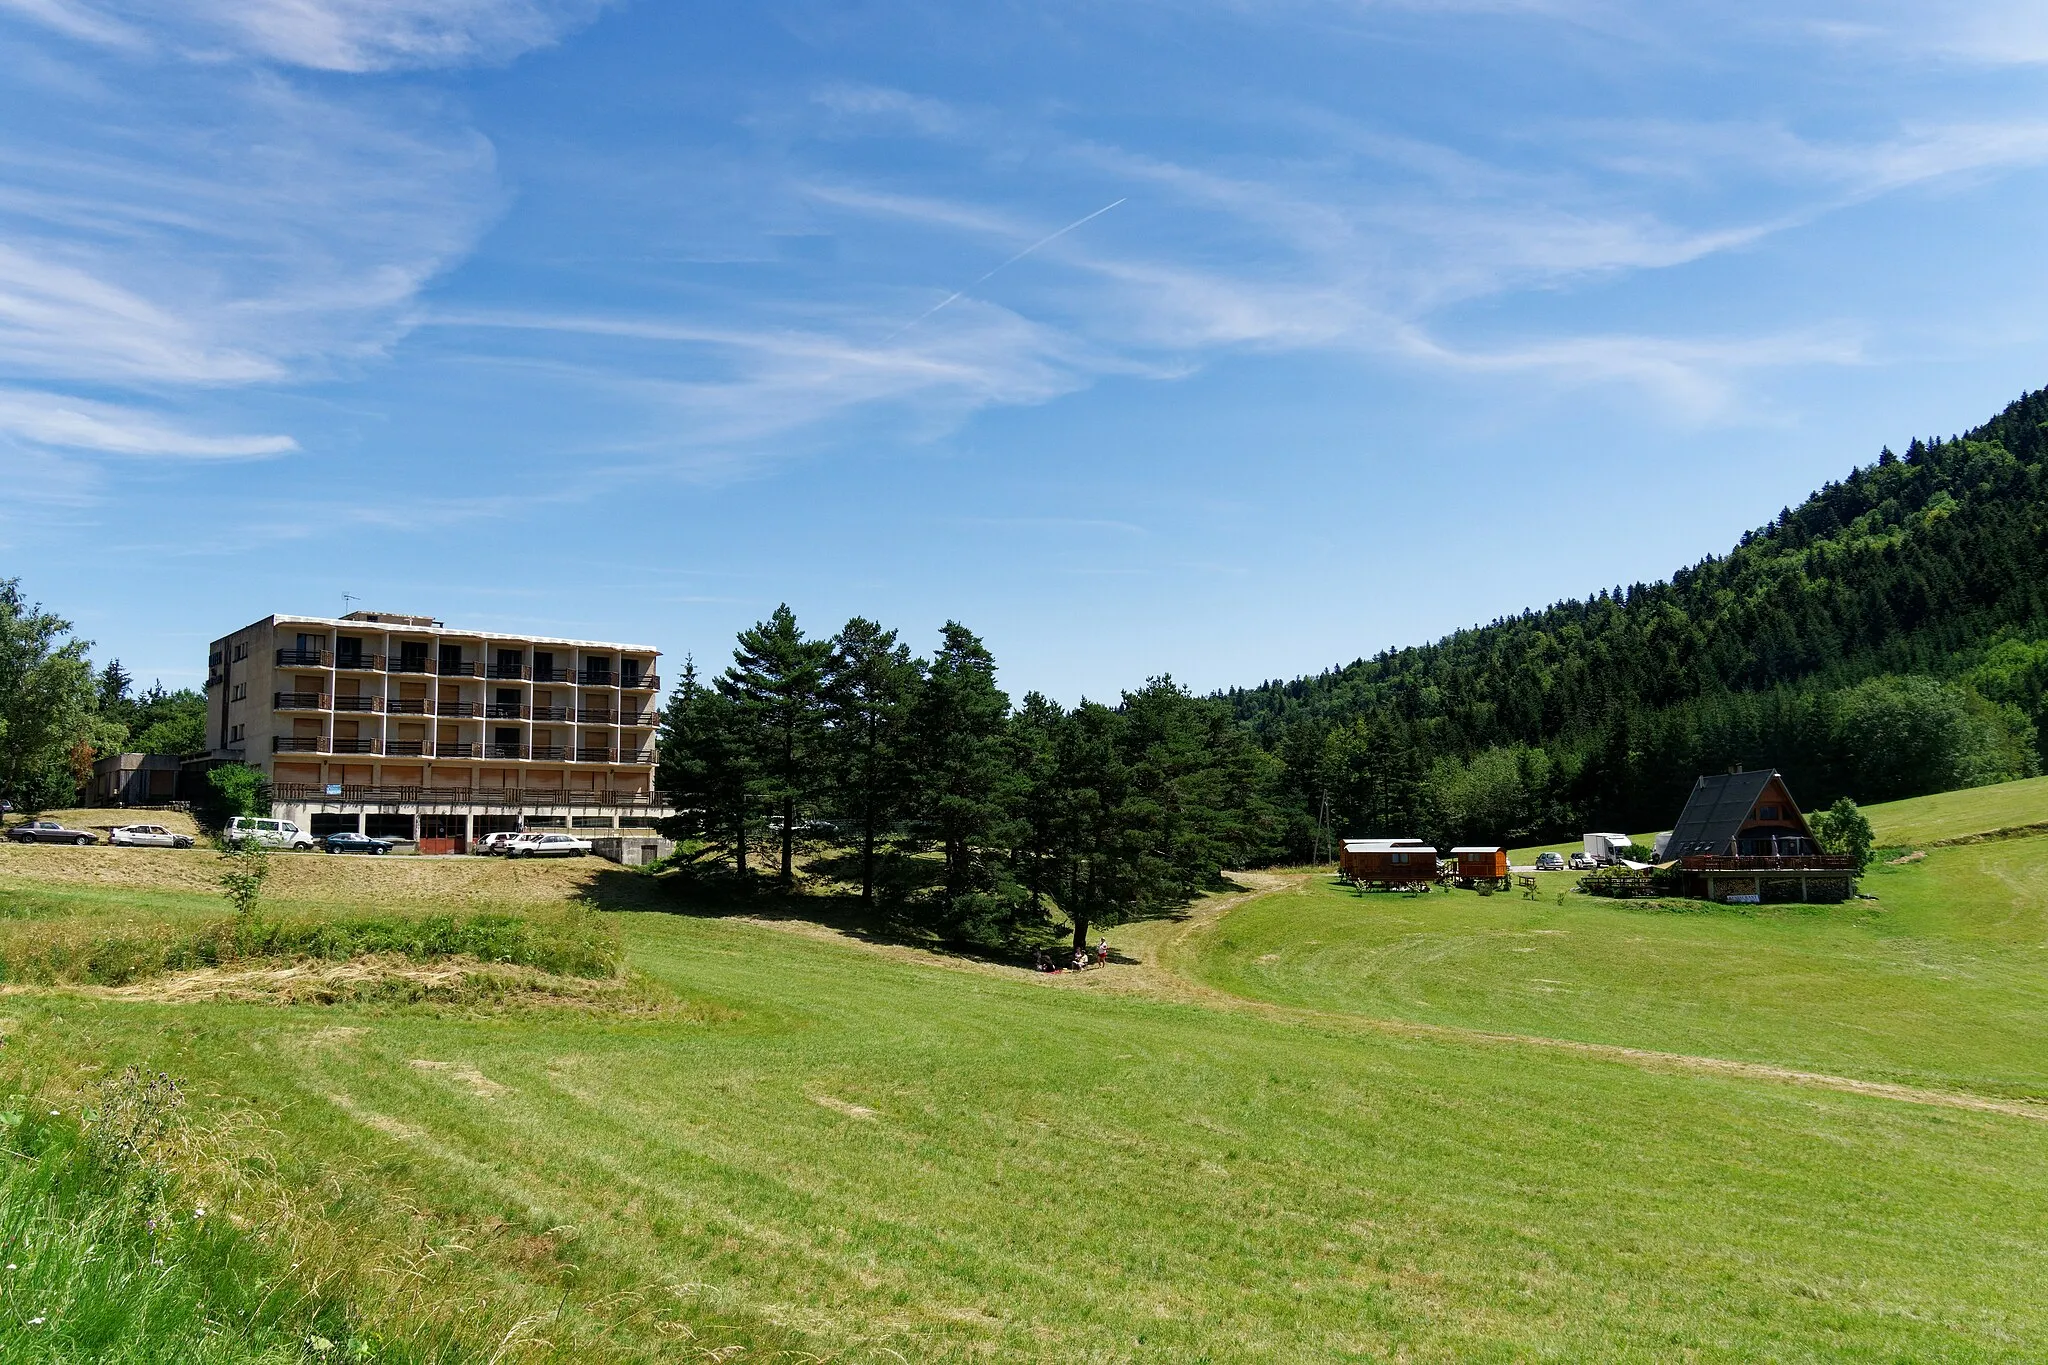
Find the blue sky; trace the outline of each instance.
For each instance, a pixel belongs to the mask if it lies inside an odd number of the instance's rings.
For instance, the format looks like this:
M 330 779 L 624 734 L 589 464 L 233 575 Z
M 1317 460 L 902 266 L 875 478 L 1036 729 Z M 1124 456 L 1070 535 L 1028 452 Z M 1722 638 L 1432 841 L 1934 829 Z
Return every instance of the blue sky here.
M 489 628 L 629 638 L 722 664 L 734 631 L 786 600 L 817 631 L 865 613 L 925 648 L 949 616 L 986 636 L 1012 690 L 1103 696 L 1162 671 L 1202 689 L 1289 675 L 1690 563 L 1890 443 L 1963 429 L 2048 377 L 2048 8 L 2028 0 L 1794 0 L 1673 6 L 1610 0 L 922 3 L 607 4 L 529 0 L 0 0 L 0 567 L 146 679 L 196 683 L 208 638 L 268 612 L 338 613 L 345 601 Z

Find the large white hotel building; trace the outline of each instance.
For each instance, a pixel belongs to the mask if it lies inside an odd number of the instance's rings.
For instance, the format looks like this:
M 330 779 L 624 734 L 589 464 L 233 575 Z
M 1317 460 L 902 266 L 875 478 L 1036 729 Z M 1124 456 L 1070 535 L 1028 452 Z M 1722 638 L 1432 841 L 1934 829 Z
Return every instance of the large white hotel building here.
M 538 826 L 598 830 L 646 826 L 668 812 L 653 790 L 658 651 L 650 646 L 454 629 L 433 618 L 360 611 L 338 618 L 268 616 L 211 644 L 208 669 L 210 755 L 246 763 L 269 775 L 277 814 L 318 835 L 348 828 L 376 836 L 453 842 L 457 848 L 491 830 Z

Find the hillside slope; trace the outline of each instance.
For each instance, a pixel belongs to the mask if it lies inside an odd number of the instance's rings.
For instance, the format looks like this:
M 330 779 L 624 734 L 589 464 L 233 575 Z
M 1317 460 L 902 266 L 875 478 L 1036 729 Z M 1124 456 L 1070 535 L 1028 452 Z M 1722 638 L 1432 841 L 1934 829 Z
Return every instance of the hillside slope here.
M 1884 453 L 1747 536 L 1727 556 L 1711 557 L 1664 580 L 1561 603 L 1309 677 L 1230 692 L 1226 700 L 1286 761 L 1304 820 L 1330 799 L 1333 824 L 1362 829 L 1392 822 L 1435 827 L 1454 837 L 1542 835 L 1591 820 L 1629 829 L 1667 823 L 1694 775 L 1739 763 L 1785 767 L 1810 806 L 1844 793 L 1875 801 L 2037 772 L 2048 632 L 2048 390 L 2028 394 L 1967 435 Z

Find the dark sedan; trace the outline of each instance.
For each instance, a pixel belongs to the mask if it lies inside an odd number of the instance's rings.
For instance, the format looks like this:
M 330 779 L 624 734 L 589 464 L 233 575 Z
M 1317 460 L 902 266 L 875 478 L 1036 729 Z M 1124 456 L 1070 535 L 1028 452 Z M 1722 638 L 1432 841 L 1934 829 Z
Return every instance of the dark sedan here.
M 8 838 L 21 843 L 52 843 L 84 846 L 98 843 L 98 837 L 91 833 L 70 829 L 55 821 L 39 819 L 26 822 L 8 831 Z
M 356 832 L 342 831 L 327 835 L 323 841 L 324 851 L 331 854 L 361 853 L 366 854 L 387 854 L 392 846 L 390 842 L 365 836 Z

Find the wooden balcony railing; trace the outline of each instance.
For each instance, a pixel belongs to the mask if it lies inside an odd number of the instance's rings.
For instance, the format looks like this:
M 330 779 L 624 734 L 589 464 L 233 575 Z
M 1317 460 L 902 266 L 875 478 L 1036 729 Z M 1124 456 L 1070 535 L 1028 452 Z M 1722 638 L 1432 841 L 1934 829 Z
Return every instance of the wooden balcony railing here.
M 276 652 L 276 665 L 286 667 L 327 667 L 331 665 L 332 656 L 328 651 L 320 649 L 308 650 L 279 648 Z
M 277 736 L 272 739 L 273 753 L 322 753 L 323 738 L 316 736 Z
M 325 694 L 289 692 L 281 692 L 274 695 L 274 710 L 318 710 L 327 708 L 329 697 Z
M 1753 856 L 1693 855 L 1681 859 L 1681 865 L 1687 872 L 1745 873 L 1768 872 L 1817 872 L 1842 873 L 1856 871 L 1856 859 L 1845 855 L 1812 854 L 1791 856 Z
M 564 806 L 644 811 L 667 810 L 668 800 L 643 792 L 565 792 L 559 788 L 431 788 L 418 786 L 344 785 L 340 796 L 330 796 L 322 785 L 281 783 L 271 789 L 275 801 L 335 801 L 358 804 L 415 805 Z

